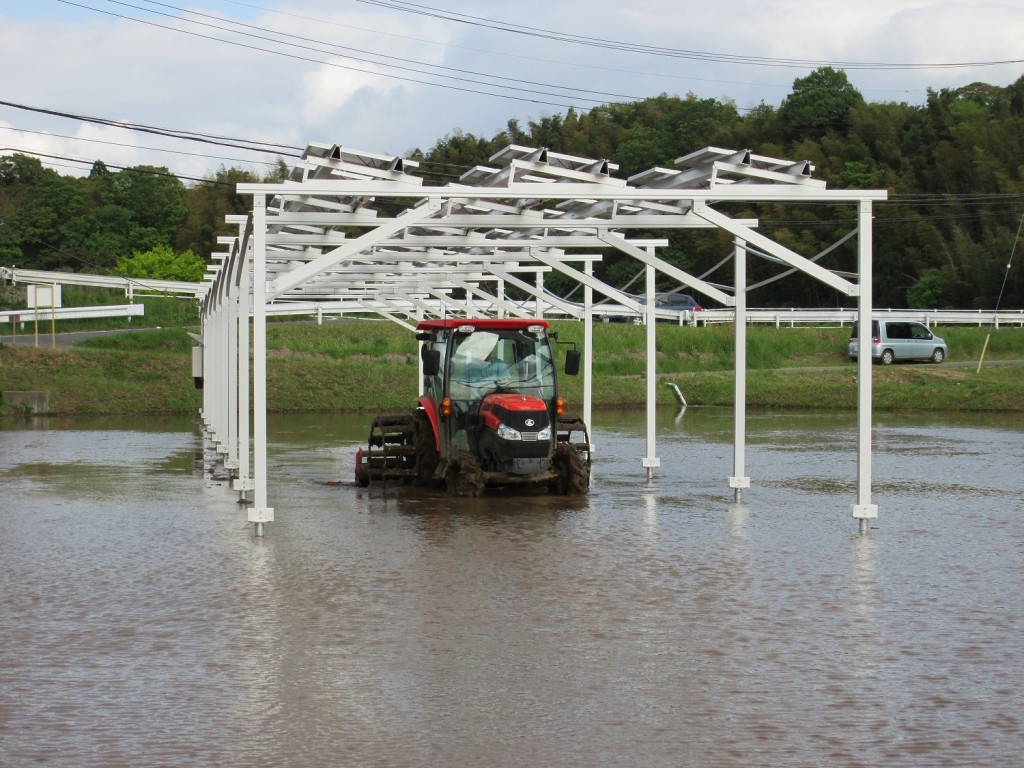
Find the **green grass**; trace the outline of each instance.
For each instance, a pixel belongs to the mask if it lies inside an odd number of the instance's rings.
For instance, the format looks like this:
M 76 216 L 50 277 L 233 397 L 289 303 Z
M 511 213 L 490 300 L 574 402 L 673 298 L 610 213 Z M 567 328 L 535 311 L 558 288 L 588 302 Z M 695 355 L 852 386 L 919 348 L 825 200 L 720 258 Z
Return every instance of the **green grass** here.
M 175 354 L 131 351 L 105 352 L 51 350 L 47 348 L 5 347 L 0 350 L 0 390 L 49 391 L 51 412 L 62 414 L 101 414 L 185 413 L 198 410 L 200 399 L 190 377 L 190 360 L 181 354 Z
M 66 308 L 73 307 L 112 306 L 132 303 L 144 305 L 144 317 L 96 318 L 81 320 L 56 320 L 55 327 L 57 333 L 77 331 L 108 330 L 129 328 L 178 327 L 198 324 L 199 319 L 198 302 L 191 297 L 169 296 L 135 296 L 131 302 L 123 290 L 118 289 L 63 286 L 61 290 L 61 306 Z M 40 333 L 50 334 L 51 321 L 40 321 Z M 24 296 L 20 294 L 20 300 L 11 303 L 10 309 L 24 309 Z M 34 331 L 28 322 L 25 331 L 29 333 Z M 8 335 L 10 328 L 4 328 L 3 333 Z
M 372 320 L 330 321 L 321 326 L 311 322 L 270 322 L 267 331 L 268 406 L 272 411 L 391 410 L 410 406 L 416 396 L 417 346 L 412 334 L 394 323 Z M 0 348 L 0 390 L 44 390 L 50 392 L 51 408 L 60 413 L 125 413 L 190 412 L 199 408 L 200 398 L 191 380 L 191 341 L 183 328 L 105 335 L 71 350 Z M 846 357 L 850 328 L 797 328 L 749 327 L 748 336 L 747 404 L 754 406 L 789 408 L 854 408 L 856 404 L 856 368 Z M 1024 365 L 986 366 L 976 373 L 976 363 L 989 328 L 942 327 L 936 330 L 951 346 L 951 363 L 872 367 L 875 409 L 984 410 L 1024 412 Z M 731 326 L 700 328 L 659 325 L 657 334 L 658 384 L 654 389 L 659 403 L 673 404 L 677 401 L 667 382 L 677 384 L 691 405 L 730 405 L 733 400 L 734 332 Z M 626 324 L 599 324 L 594 327 L 593 396 L 596 407 L 641 407 L 645 401 L 645 328 Z M 1024 360 L 1024 328 L 992 330 L 986 361 Z M 582 350 L 583 326 L 576 321 L 553 322 L 561 341 L 573 341 Z M 561 377 L 562 390 L 571 406 L 582 401 L 582 377 Z M 560 358 L 567 347 L 558 345 Z

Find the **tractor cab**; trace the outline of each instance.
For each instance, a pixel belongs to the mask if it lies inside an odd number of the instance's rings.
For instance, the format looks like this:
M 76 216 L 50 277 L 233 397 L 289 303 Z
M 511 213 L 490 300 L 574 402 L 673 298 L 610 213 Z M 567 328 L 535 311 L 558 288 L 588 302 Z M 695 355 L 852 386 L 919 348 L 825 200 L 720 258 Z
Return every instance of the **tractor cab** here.
M 563 407 L 557 392 L 556 366 L 545 321 L 497 319 L 423 321 L 419 326 L 425 377 L 422 404 L 428 410 L 436 409 L 439 449 L 443 457 L 449 449 L 466 451 L 479 456 L 489 469 L 517 474 L 534 474 L 546 468 L 552 448 L 555 425 Z M 578 371 L 578 353 L 569 352 L 569 373 Z

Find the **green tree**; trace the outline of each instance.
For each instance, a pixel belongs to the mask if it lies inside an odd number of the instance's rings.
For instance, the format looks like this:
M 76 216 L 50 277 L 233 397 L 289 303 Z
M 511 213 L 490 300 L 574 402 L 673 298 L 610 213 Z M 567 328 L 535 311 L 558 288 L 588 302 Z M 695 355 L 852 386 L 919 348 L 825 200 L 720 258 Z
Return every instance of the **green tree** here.
M 853 109 L 864 104 L 863 96 L 850 84 L 845 72 L 828 67 L 821 67 L 805 77 L 794 80 L 792 92 L 783 102 L 777 113 L 786 138 L 793 139 L 807 135 L 820 136 L 830 129 L 845 134 L 850 128 L 850 114 Z
M 236 167 L 228 168 L 221 166 L 216 173 L 188 189 L 184 199 L 186 214 L 174 233 L 173 246 L 180 251 L 189 250 L 205 256 L 219 249 L 217 242 L 217 237 L 237 235 L 237 225 L 228 225 L 224 218 L 229 215 L 246 215 L 252 208 L 252 195 L 239 195 L 237 188 L 238 183 L 257 183 L 262 181 L 254 172 Z M 274 174 L 282 173 L 279 166 Z
M 151 229 L 162 243 L 171 243 L 177 230 L 187 213 L 184 201 L 186 191 L 183 183 L 166 168 L 142 165 L 116 173 L 112 181 L 110 193 L 107 202 L 120 206 L 131 212 L 133 222 L 142 230 Z
M 53 170 L 44 168 L 38 160 L 20 154 L 0 158 L 0 256 L 6 263 L 27 268 L 54 269 L 78 266 L 75 256 L 66 250 L 61 234 L 63 224 L 81 214 L 85 201 L 85 195 L 77 179 L 61 176 Z
M 176 254 L 169 246 L 161 245 L 144 252 L 135 252 L 132 256 L 119 259 L 113 272 L 118 276 L 191 282 L 200 282 L 205 274 L 205 262 L 191 251 Z

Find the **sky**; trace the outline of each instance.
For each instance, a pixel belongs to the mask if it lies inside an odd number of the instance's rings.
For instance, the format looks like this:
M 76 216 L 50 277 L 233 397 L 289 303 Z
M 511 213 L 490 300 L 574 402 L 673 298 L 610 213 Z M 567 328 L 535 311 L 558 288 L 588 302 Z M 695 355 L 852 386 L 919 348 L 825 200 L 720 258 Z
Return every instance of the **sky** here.
M 458 131 L 490 138 L 515 117 L 522 126 L 546 116 L 662 94 L 731 100 L 742 111 L 762 103 L 777 107 L 791 91 L 793 81 L 824 65 L 840 68 L 868 101 L 924 103 L 928 89 L 954 88 L 978 81 L 1006 87 L 1024 74 L 1024 0 L 942 2 L 927 0 L 630 0 L 244 0 L 0 0 L 0 154 L 31 153 L 63 174 L 85 175 L 97 158 L 112 167 L 163 166 L 185 179 L 210 177 L 219 167 L 244 167 L 265 173 L 281 155 L 290 165 L 309 141 L 386 155 L 405 155 Z

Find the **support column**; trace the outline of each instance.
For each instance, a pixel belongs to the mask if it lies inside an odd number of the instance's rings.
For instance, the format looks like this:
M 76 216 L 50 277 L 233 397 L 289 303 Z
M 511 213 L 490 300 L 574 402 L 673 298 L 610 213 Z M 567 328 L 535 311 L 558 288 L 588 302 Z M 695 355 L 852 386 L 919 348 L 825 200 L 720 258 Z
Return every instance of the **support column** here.
M 535 317 L 538 319 L 544 319 L 544 305 L 545 303 L 543 299 L 544 291 L 544 281 L 543 272 L 538 270 L 536 273 L 536 282 L 537 294 L 535 300 Z
M 225 275 L 225 318 L 224 329 L 226 341 L 225 362 L 227 373 L 226 402 L 227 444 L 227 454 L 224 466 L 232 474 L 236 474 L 238 467 L 238 444 L 237 369 L 237 289 L 229 275 Z
M 211 354 L 208 345 L 212 329 L 211 300 L 206 302 L 202 312 L 200 333 L 202 340 L 202 366 L 203 388 L 201 392 L 202 403 L 200 413 L 204 438 L 209 438 L 211 428 L 210 421 L 210 404 L 211 394 L 210 363 L 209 358 Z
M 255 524 L 255 533 L 258 538 L 263 535 L 264 523 L 274 521 L 274 510 L 267 504 L 267 424 L 266 401 L 266 298 L 267 294 L 266 273 L 266 195 L 255 195 L 253 211 L 253 426 L 254 460 L 253 475 L 254 485 L 254 505 L 248 510 L 248 521 Z
M 878 508 L 871 501 L 872 378 L 872 288 L 873 276 L 872 253 L 872 206 L 870 201 L 862 200 L 859 204 L 858 253 L 859 297 L 857 381 L 858 395 L 858 439 L 857 482 L 858 492 L 857 503 L 852 506 L 852 516 L 859 521 L 859 529 L 862 534 L 867 532 L 868 520 L 878 518 Z
M 236 403 L 238 410 L 238 477 L 235 481 L 234 488 L 239 494 L 241 500 L 246 500 L 248 492 L 253 491 L 255 486 L 252 480 L 250 466 L 250 390 L 249 386 L 250 370 L 249 364 L 250 338 L 250 315 L 252 283 L 251 276 L 251 252 L 252 246 L 251 242 L 244 245 L 238 281 L 237 346 L 237 392 Z
M 585 283 L 584 288 L 584 330 L 583 353 L 583 402 L 582 415 L 590 437 L 590 449 L 593 453 L 592 395 L 593 332 L 593 316 L 592 312 L 593 300 L 593 289 Z M 593 262 L 587 261 L 584 267 L 585 274 L 592 277 L 593 271 Z
M 654 266 L 648 265 L 645 267 L 646 277 L 646 293 L 647 299 L 645 307 L 646 357 L 646 413 L 647 453 L 643 461 L 648 481 L 652 481 L 654 468 L 660 467 L 660 460 L 656 455 L 656 375 L 657 371 L 656 360 L 656 323 L 655 306 L 656 294 L 655 271 Z M 647 249 L 651 256 L 652 249 Z
M 211 441 L 219 462 L 224 452 L 224 441 L 223 416 L 225 377 L 226 371 L 223 366 L 222 353 L 222 340 L 224 319 L 222 297 L 215 294 L 212 299 L 210 334 L 207 351 L 211 357 L 208 361 L 210 379 L 204 381 L 211 382 L 208 419 L 211 429 Z
M 742 495 L 742 490 L 750 487 L 750 479 L 745 472 L 745 417 L 747 350 L 746 285 L 746 256 L 745 241 L 736 240 L 734 251 L 735 295 L 734 409 L 734 463 L 733 474 L 729 479 L 729 487 L 734 489 L 734 502 L 740 503 Z

